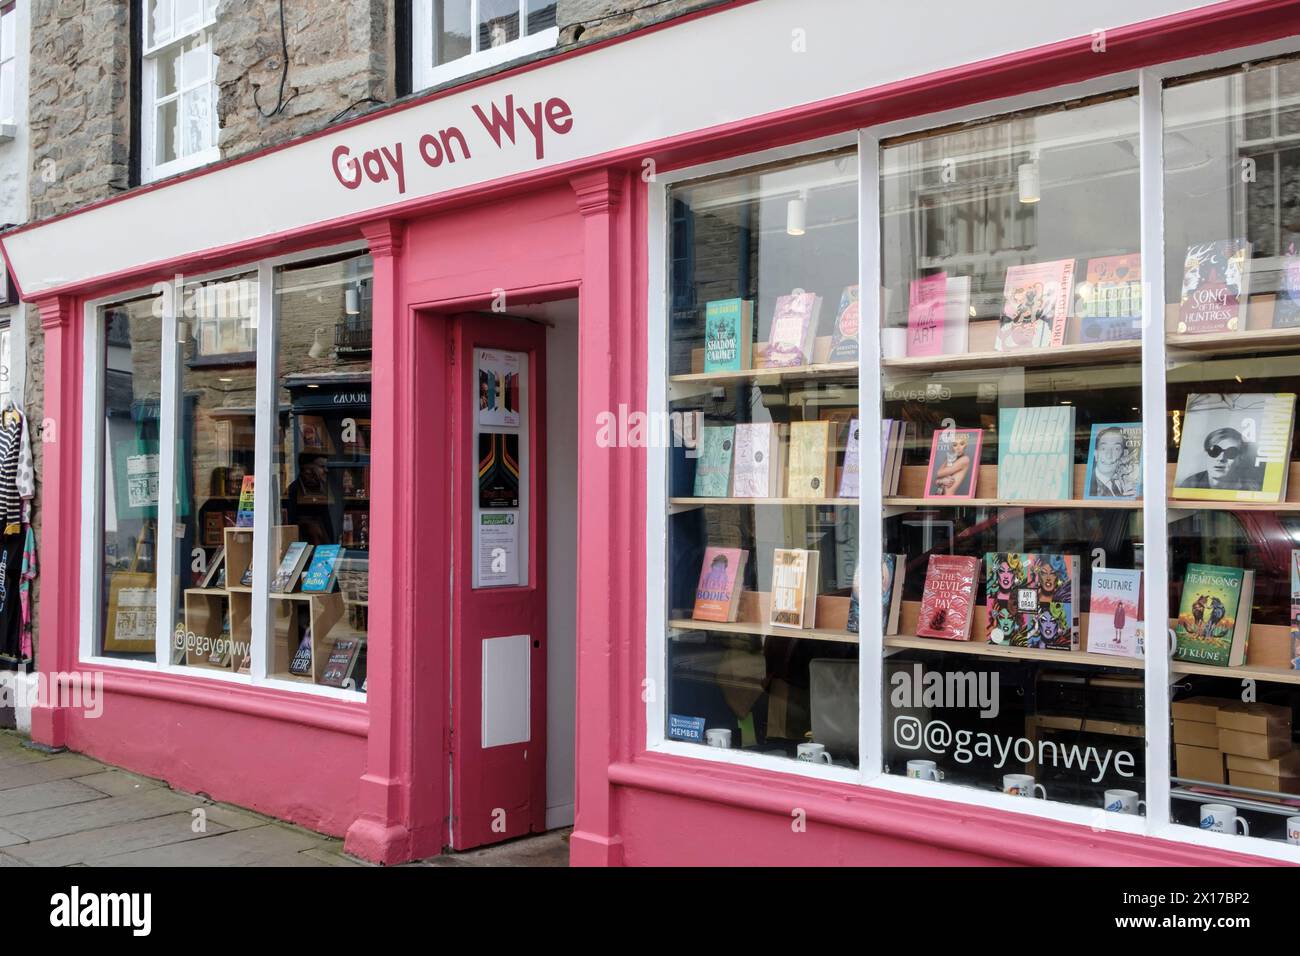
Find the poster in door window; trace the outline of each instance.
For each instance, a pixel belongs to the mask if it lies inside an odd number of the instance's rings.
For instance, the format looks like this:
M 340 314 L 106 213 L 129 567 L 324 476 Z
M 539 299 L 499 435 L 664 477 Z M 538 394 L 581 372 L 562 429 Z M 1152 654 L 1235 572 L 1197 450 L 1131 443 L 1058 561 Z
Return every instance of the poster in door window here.
M 491 350 L 478 350 L 478 421 L 480 425 L 515 427 L 520 426 L 520 371 L 525 357 L 523 353 Z
M 491 433 L 480 433 L 478 440 L 478 496 L 480 509 L 519 508 L 520 497 L 519 436 L 515 434 Z

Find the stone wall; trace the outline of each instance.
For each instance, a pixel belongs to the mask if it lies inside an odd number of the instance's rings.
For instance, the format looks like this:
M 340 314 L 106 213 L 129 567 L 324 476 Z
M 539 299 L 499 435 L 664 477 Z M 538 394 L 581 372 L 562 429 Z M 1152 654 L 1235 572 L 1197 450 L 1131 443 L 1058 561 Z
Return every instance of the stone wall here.
M 622 34 L 702 9 L 726 4 L 727 0 L 559 0 L 557 11 L 557 23 L 560 27 L 559 48 L 565 48 L 579 42 L 590 42 Z

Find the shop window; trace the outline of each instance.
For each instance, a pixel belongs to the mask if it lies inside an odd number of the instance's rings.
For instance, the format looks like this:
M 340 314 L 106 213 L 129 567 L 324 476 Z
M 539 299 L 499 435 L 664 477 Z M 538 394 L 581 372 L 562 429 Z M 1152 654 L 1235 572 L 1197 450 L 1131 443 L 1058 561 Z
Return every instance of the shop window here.
M 215 23 L 217 0 L 142 0 L 144 15 L 141 116 L 141 170 L 144 181 L 151 181 L 219 159 L 216 101 L 216 58 L 212 50 L 211 28 Z
M 666 693 L 663 736 L 670 741 L 847 768 L 858 766 L 858 627 L 854 585 L 858 562 L 859 468 L 857 297 L 857 155 L 851 149 L 737 175 L 681 184 L 669 190 L 671 316 L 667 332 L 669 421 L 658 433 L 668 454 Z
M 365 690 L 368 617 L 371 463 L 371 376 L 370 353 L 372 269 L 370 257 L 349 256 L 278 269 L 276 275 L 278 409 L 273 456 L 273 499 L 277 504 L 273 531 L 268 673 L 275 677 L 348 689 Z
M 97 316 L 104 346 L 97 357 L 102 407 L 99 420 L 101 457 L 100 467 L 98 547 L 100 555 L 100 617 L 94 638 L 97 653 L 114 658 L 154 660 L 157 624 L 157 553 L 159 538 L 161 323 L 155 297 L 100 308 Z
M 557 41 L 556 0 L 413 0 L 413 75 L 418 90 L 553 47 Z
M 19 68 L 19 63 L 16 37 L 17 25 L 16 2 L 0 7 L 0 134 L 13 135 L 6 127 L 12 127 L 18 122 L 16 85 Z
M 1300 146 L 1300 62 L 1282 59 L 1172 83 L 1164 90 L 1165 318 L 1167 361 L 1167 487 L 1170 541 L 1169 596 L 1173 674 L 1171 820 L 1189 826 L 1286 842 L 1300 787 L 1300 752 L 1292 742 L 1292 723 L 1300 692 L 1296 637 L 1300 623 L 1300 478 L 1294 458 L 1295 404 L 1300 388 L 1300 176 L 1296 160 Z

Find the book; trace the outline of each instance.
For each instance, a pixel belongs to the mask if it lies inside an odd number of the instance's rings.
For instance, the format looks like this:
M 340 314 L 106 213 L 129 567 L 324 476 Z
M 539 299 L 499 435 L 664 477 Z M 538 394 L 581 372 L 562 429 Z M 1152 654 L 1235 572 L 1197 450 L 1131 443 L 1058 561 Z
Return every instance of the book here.
M 1073 289 L 1074 259 L 1066 259 L 1008 267 L 1004 283 L 1004 303 L 995 340 L 995 351 L 1013 351 L 1018 349 L 1056 347 L 1064 344 Z
M 1192 563 L 1187 566 L 1175 629 L 1175 660 L 1220 666 L 1240 666 L 1246 662 L 1254 587 L 1254 570 Z
M 735 298 L 707 302 L 705 311 L 704 372 L 737 371 L 750 368 L 752 364 L 753 327 L 752 322 L 752 301 Z
M 244 475 L 238 501 L 238 508 L 235 526 L 242 528 L 252 528 L 254 523 L 254 475 Z
M 253 570 L 251 564 L 242 572 L 240 580 L 240 585 L 244 587 L 251 587 L 253 579 Z
M 743 587 L 743 575 L 749 552 L 744 549 L 707 547 L 705 551 L 699 580 L 696 591 L 692 619 L 725 623 L 736 621 Z
M 817 584 L 819 578 L 819 552 L 811 550 L 775 548 L 773 556 L 772 589 L 769 622 L 773 626 L 798 629 L 815 627 Z
M 906 352 L 909 357 L 943 355 L 947 308 L 947 295 L 948 277 L 944 271 L 910 282 Z
M 1073 460 L 1075 408 L 1071 405 L 1030 408 L 999 408 L 998 441 L 998 497 L 1007 500 L 1063 500 L 1072 498 L 1074 468 Z
M 203 546 L 208 547 L 218 547 L 222 546 L 225 525 L 222 511 L 207 511 L 203 517 Z
M 780 496 L 782 447 L 780 426 L 775 423 L 743 423 L 735 426 L 733 486 L 732 495 L 736 497 L 763 498 Z
M 289 673 L 298 676 L 310 676 L 312 672 L 312 649 L 310 628 L 307 628 L 289 664 Z
M 884 624 L 884 632 L 885 636 L 898 635 L 906 567 L 906 556 L 901 554 L 883 554 L 882 559 L 882 613 Z
M 319 683 L 323 685 L 342 688 L 351 676 L 356 665 L 363 643 L 357 638 L 341 638 L 333 641 L 322 671 Z
M 985 554 L 987 633 L 988 644 L 1058 650 L 1077 650 L 1079 645 L 1078 608 L 1078 557 L 1071 555 L 998 552 Z
M 297 417 L 300 441 L 299 451 L 323 454 L 332 454 L 334 449 L 323 417 L 315 415 L 301 415 Z
M 982 443 L 982 430 L 977 428 L 937 429 L 933 436 L 931 456 L 928 468 L 924 498 L 973 498 L 975 494 Z
M 1279 286 L 1275 298 L 1272 324 L 1272 328 L 1291 328 L 1300 326 L 1300 256 L 1296 255 L 1295 244 L 1291 243 L 1288 247 L 1287 255 L 1282 258 L 1280 266 Z
M 859 288 L 856 283 L 845 287 L 842 293 L 832 333 L 831 346 L 828 361 L 832 363 L 858 362 L 859 358 L 860 315 Z
M 700 430 L 699 449 L 694 478 L 693 494 L 697 497 L 729 497 L 731 493 L 732 462 L 735 433 L 735 425 L 706 425 Z
M 822 301 L 821 297 L 812 292 L 798 292 L 778 297 L 765 355 L 766 367 L 792 367 L 810 364 L 816 334 L 817 320 Z
M 855 499 L 860 497 L 860 421 L 854 417 L 848 424 L 844 461 L 836 496 L 842 498 Z
M 1293 549 L 1291 553 L 1290 574 L 1291 587 L 1290 626 L 1292 669 L 1300 670 L 1300 550 Z
M 1124 657 L 1141 657 L 1144 652 L 1144 607 L 1141 570 L 1127 569 L 1099 569 L 1092 571 L 1089 607 L 1087 652 Z
M 959 641 L 969 640 L 979 566 L 979 560 L 975 557 L 941 554 L 931 554 L 928 560 L 917 627 L 917 636 Z
M 289 544 L 273 578 L 270 584 L 270 591 L 274 593 L 291 593 L 311 554 L 312 546 L 306 542 L 294 541 Z
M 1141 325 L 1143 308 L 1140 253 L 1092 258 L 1087 262 L 1085 280 L 1079 287 L 1076 314 L 1080 320 L 1080 343 L 1089 344 L 1137 339 L 1141 338 Z
M 786 496 L 796 498 L 826 498 L 832 490 L 835 468 L 834 422 L 817 420 L 794 422 L 790 425 Z
M 954 276 L 947 279 L 947 297 L 942 354 L 964 354 L 968 351 L 969 333 L 969 324 L 971 316 L 971 276 Z
M 1280 502 L 1286 497 L 1296 398 L 1294 393 L 1225 394 L 1193 393 L 1188 396 L 1181 432 L 1172 498 L 1184 499 L 1234 501 Z
M 1140 422 L 1092 424 L 1085 477 L 1084 497 L 1089 499 L 1104 498 L 1137 499 L 1142 495 L 1142 426 Z
M 206 571 L 198 586 L 205 589 L 219 586 L 217 581 L 225 559 L 225 549 L 222 545 L 216 551 L 208 563 Z
M 301 590 L 305 593 L 325 593 L 331 591 L 335 582 L 335 566 L 342 548 L 337 544 L 325 544 L 316 546 L 308 569 L 303 576 Z
M 1198 334 L 1242 331 L 1246 327 L 1251 247 L 1251 243 L 1243 238 L 1230 238 L 1189 246 L 1185 258 L 1177 332 L 1185 334 Z
M 335 565 L 335 574 L 337 588 L 345 604 L 364 605 L 368 603 L 368 572 L 369 560 L 367 551 L 355 550 L 342 551 Z

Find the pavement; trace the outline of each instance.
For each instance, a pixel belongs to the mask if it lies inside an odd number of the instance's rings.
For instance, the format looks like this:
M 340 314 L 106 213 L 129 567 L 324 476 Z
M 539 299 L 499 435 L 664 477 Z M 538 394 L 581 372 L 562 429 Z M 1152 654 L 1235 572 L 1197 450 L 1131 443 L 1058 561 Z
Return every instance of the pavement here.
M 162 781 L 140 776 L 75 753 L 45 754 L 23 746 L 26 738 L 12 731 L 0 731 L 0 866 L 371 866 L 343 852 L 342 841 L 231 805 L 171 789 Z M 442 867 L 533 866 L 567 866 L 569 830 L 561 830 L 464 853 L 445 854 L 409 865 Z

